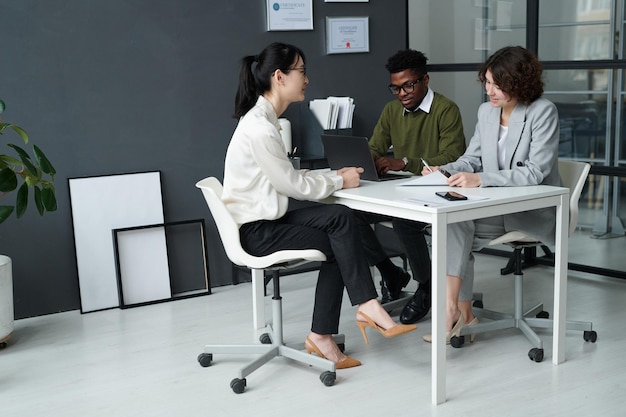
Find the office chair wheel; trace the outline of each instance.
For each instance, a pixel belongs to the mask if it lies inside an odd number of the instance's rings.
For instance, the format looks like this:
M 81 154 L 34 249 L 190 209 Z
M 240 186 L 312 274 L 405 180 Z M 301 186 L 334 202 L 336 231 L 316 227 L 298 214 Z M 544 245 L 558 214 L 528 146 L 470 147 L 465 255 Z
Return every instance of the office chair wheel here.
M 231 381 L 230 386 L 234 393 L 239 394 L 243 393 L 245 389 L 246 385 L 246 379 L 244 378 L 242 379 L 236 378 Z
M 584 332 L 583 336 L 585 341 L 589 341 L 593 343 L 595 343 L 597 339 L 597 332 L 592 330 L 593 331 L 584 331 Z
M 543 360 L 544 356 L 544 350 L 539 348 L 532 348 L 528 353 L 529 358 L 533 361 L 536 362 L 540 362 Z
M 457 348 L 461 348 L 464 344 L 464 336 L 452 336 L 450 340 L 450 343 L 452 347 Z
M 320 375 L 320 379 L 322 383 L 326 386 L 333 386 L 336 380 L 336 373 L 334 372 L 329 371 L 325 371 L 321 374 Z
M 208 367 L 211 365 L 212 361 L 212 354 L 210 353 L 201 353 L 198 357 L 197 359 L 199 363 L 202 367 Z
M 8 346 L 7 342 L 1 342 L 0 345 L 0 349 L 3 349 L 7 347 Z M 594 340 L 595 342 L 595 339 Z
M 272 342 L 270 335 L 268 333 L 264 333 L 259 337 L 259 341 L 263 344 L 271 344 Z
M 475 300 L 472 305 L 474 306 L 472 307 L 483 309 L 484 307 L 483 301 L 481 300 Z
M 344 353 L 345 351 L 345 343 L 341 343 L 337 344 L 338 347 L 340 351 L 340 352 Z
M 537 313 L 536 318 L 545 319 L 549 319 L 550 315 L 549 312 L 545 311 L 539 311 L 541 312 Z

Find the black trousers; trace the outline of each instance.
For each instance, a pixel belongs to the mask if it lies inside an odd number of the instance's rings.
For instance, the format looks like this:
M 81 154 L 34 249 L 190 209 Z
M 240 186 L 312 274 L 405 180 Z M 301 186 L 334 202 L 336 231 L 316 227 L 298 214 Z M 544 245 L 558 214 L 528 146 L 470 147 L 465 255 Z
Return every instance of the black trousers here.
M 353 306 L 377 297 L 377 293 L 372 279 L 365 254 L 362 248 L 358 219 L 353 211 L 342 205 L 321 205 L 288 211 L 282 218 L 272 221 L 263 220 L 245 224 L 240 227 L 240 237 L 242 246 L 247 252 L 256 256 L 263 256 L 280 250 L 297 249 L 318 249 L 326 255 L 327 259 L 321 266 L 316 287 L 311 330 L 318 334 L 337 334 L 344 287 L 344 285 Z
M 412 270 L 413 276 L 419 283 L 429 283 L 431 280 L 431 260 L 424 229 L 428 224 L 371 213 L 363 212 L 356 212 L 359 219 L 359 225 L 363 239 L 363 245 L 368 261 L 370 265 L 375 265 L 387 258 L 386 252 L 380 243 L 371 225 L 385 221 L 391 221 L 393 225 L 394 231 L 399 237 Z

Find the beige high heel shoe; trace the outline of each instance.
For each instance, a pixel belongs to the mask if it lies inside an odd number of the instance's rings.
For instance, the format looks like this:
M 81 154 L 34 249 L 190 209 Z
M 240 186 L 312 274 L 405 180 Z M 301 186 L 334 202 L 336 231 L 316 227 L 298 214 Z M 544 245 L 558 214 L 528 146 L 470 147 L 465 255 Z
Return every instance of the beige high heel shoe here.
M 344 369 L 359 366 L 361 365 L 361 362 L 353 358 L 346 356 L 346 358 L 341 361 L 335 363 L 335 369 Z M 305 343 L 305 347 L 306 351 L 310 354 L 315 353 L 320 357 L 324 359 L 331 360 L 326 357 L 309 337 L 307 337 Z
M 358 312 L 366 321 L 357 320 L 357 325 L 360 329 L 362 333 L 364 340 L 365 344 L 368 344 L 368 340 L 365 329 L 369 326 L 387 338 L 391 338 L 416 330 L 417 326 L 413 324 L 410 325 L 398 324 L 387 329 L 384 329 L 376 323 L 368 316 L 364 313 Z
M 463 327 L 478 324 L 478 320 L 476 316 L 472 321 L 468 322 L 470 323 L 465 324 L 464 320 L 466 319 L 461 315 L 458 320 L 455 324 L 451 331 L 446 333 L 446 344 L 450 344 L 451 337 L 453 336 L 460 337 L 460 332 Z M 427 334 L 423 336 L 423 340 L 429 343 L 432 343 L 432 334 Z M 475 338 L 475 334 L 470 334 L 469 337 L 470 343 L 474 343 L 473 342 Z

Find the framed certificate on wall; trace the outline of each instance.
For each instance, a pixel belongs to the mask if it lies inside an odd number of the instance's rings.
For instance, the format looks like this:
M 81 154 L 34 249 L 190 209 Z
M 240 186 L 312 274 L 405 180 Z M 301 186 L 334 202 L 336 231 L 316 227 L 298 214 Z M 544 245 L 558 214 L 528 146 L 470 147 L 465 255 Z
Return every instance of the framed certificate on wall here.
M 287 2 L 283 2 L 275 0 L 266 0 L 267 28 L 268 31 L 284 31 L 307 30 L 313 30 L 313 9 L 312 0 L 291 0 Z
M 369 52 L 369 17 L 326 17 L 326 24 L 327 48 L 327 54 L 352 53 L 356 53 Z

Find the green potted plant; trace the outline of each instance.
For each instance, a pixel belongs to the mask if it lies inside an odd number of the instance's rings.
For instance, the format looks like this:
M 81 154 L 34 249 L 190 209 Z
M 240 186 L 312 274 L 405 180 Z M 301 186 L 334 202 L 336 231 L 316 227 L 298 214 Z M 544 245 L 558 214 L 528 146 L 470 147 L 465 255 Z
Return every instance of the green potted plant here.
M 20 146 L 12 143 L 7 143 L 8 147 L 13 149 L 15 155 L 5 154 L 0 154 L 0 223 L 4 222 L 15 210 L 17 218 L 21 218 L 27 210 L 30 195 L 29 188 L 33 189 L 33 198 L 38 212 L 42 215 L 48 211 L 55 211 L 57 207 L 54 184 L 55 169 L 43 152 L 38 147 L 33 145 L 32 155 Z M 13 309 L 13 293 L 11 263 L 11 258 L 0 254 L 0 348 L 4 348 L 13 331 L 14 314 Z M 2 114 L 5 109 L 5 103 L 0 99 L 0 135 L 4 135 L 7 129 L 13 130 L 26 145 L 30 141 L 27 134 L 20 126 L 2 122 Z M 9 204 L 3 204 L 14 191 L 16 191 L 15 201 Z

